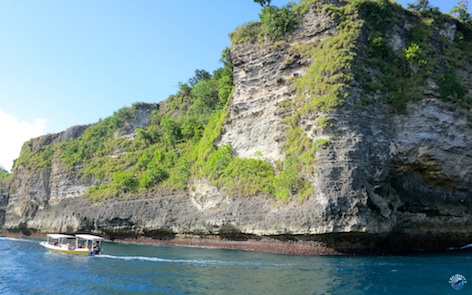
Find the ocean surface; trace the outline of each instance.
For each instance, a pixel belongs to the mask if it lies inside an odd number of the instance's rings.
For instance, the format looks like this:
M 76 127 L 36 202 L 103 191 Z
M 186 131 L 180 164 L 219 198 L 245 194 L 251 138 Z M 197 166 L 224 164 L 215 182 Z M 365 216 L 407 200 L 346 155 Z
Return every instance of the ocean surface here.
M 167 246 L 151 246 L 104 243 L 104 255 L 93 257 L 52 253 L 40 246 L 37 239 L 21 239 L 0 237 L 0 294 L 220 294 L 403 294 L 472 294 L 472 251 L 468 250 L 437 253 L 399 256 L 296 256 L 228 250 L 222 250 Z M 461 290 L 452 289 L 450 278 L 457 274 L 471 280 L 470 284 L 466 283 Z

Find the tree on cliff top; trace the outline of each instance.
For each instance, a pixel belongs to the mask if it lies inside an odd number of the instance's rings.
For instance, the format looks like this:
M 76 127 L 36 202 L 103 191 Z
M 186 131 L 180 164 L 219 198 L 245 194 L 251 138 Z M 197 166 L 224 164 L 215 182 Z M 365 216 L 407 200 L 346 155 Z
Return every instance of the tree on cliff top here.
M 416 3 L 408 3 L 408 9 L 421 12 L 439 12 L 439 8 L 438 7 L 434 7 L 430 5 L 429 0 L 417 0 Z
M 429 0 L 419 0 L 415 3 L 408 3 L 408 8 L 412 10 L 419 11 L 423 11 L 427 10 L 431 8 L 431 5 L 429 4 Z
M 466 23 L 472 24 L 472 18 L 470 14 L 468 12 L 468 0 L 459 0 L 457 5 L 453 7 L 450 13 L 452 15 L 461 21 L 465 22 Z
M 259 3 L 262 7 L 269 6 L 271 1 L 272 0 L 254 0 L 255 3 Z

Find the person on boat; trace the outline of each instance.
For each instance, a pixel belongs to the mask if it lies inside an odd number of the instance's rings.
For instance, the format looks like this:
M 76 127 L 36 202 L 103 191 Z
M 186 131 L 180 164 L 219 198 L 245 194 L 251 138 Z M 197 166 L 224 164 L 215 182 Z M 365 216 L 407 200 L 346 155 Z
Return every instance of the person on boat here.
M 58 241 L 57 239 L 54 243 L 54 246 L 58 246 Z
M 95 254 L 99 254 L 101 249 L 100 250 L 99 244 L 98 242 L 94 242 L 93 247 L 93 253 Z
M 67 244 L 67 249 L 69 250 L 73 250 L 73 248 L 69 240 Z

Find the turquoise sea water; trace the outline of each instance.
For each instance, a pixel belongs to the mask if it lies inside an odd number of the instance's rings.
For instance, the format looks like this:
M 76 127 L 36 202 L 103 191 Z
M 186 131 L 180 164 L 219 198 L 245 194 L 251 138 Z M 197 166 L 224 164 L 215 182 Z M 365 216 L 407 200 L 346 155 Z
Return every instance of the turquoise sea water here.
M 69 255 L 52 253 L 41 247 L 36 239 L 17 239 L 0 237 L 0 294 L 349 294 L 472 294 L 472 256 L 472 251 L 450 252 L 401 256 L 293 256 L 240 251 L 158 246 L 127 245 L 112 243 L 104 243 L 104 255 L 95 257 Z M 450 276 L 460 274 L 471 280 L 460 290 L 454 290 L 449 283 Z

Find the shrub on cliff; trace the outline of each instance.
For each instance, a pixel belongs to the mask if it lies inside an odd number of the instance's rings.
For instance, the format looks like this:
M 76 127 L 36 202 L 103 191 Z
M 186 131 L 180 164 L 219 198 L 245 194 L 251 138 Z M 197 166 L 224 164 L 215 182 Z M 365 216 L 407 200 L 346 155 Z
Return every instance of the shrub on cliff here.
M 275 6 L 268 5 L 264 5 L 259 16 L 259 22 L 249 22 L 240 27 L 236 28 L 234 32 L 229 35 L 234 44 L 241 43 L 250 43 L 260 41 L 268 41 L 273 42 L 282 39 L 287 34 L 297 29 L 301 21 L 301 16 L 299 12 L 299 8 L 300 6 L 292 2 L 280 8 Z
M 278 8 L 274 6 L 268 6 L 263 8 L 260 15 L 261 29 L 261 34 L 266 38 L 271 41 L 275 41 L 281 39 L 287 33 L 294 31 L 298 26 L 301 20 L 300 15 L 292 9 L 293 7 L 293 3 L 290 3 L 282 8 Z
M 139 184 L 136 176 L 130 173 L 124 172 L 115 172 L 113 176 L 113 180 L 118 184 L 120 189 L 124 192 L 128 192 L 128 191 L 132 192 L 136 190 L 138 188 L 138 184 Z

